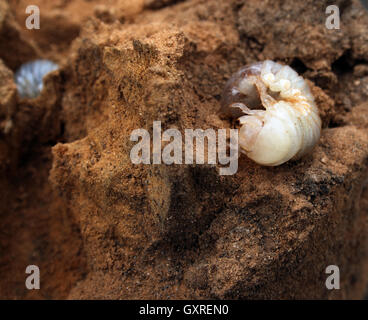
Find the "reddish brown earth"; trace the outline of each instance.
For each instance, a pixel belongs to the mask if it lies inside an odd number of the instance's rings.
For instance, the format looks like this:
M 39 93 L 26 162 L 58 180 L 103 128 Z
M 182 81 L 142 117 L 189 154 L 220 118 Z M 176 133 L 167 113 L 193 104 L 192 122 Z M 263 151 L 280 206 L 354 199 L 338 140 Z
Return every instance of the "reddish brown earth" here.
M 41 30 L 28 30 L 24 27 L 26 0 L 8 2 L 0 1 L 0 298 L 13 299 L 180 299 L 187 298 L 276 299 L 280 298 L 345 299 L 362 298 L 368 281 L 367 231 L 368 201 L 368 14 L 357 1 L 336 1 L 341 13 L 341 30 L 325 29 L 327 1 L 288 1 L 194 0 L 182 1 L 158 0 L 64 1 L 32 0 L 41 9 Z M 133 129 L 144 128 L 152 132 L 152 121 L 161 120 L 164 129 L 176 128 L 183 132 L 185 128 L 231 128 L 231 121 L 219 117 L 221 92 L 227 79 L 244 64 L 269 59 L 290 65 L 310 81 L 323 121 L 322 139 L 313 152 L 301 160 L 276 167 L 262 167 L 241 155 L 238 173 L 232 176 L 219 176 L 218 166 L 200 165 L 133 165 L 129 157 L 133 143 L 129 138 Z M 46 77 L 44 90 L 37 99 L 20 99 L 16 93 L 13 74 L 20 65 L 37 57 L 52 59 L 60 64 L 60 69 Z M 41 289 L 30 291 L 25 288 L 25 267 L 31 264 L 39 265 L 41 272 Z M 327 290 L 325 268 L 331 264 L 340 266 L 342 290 Z

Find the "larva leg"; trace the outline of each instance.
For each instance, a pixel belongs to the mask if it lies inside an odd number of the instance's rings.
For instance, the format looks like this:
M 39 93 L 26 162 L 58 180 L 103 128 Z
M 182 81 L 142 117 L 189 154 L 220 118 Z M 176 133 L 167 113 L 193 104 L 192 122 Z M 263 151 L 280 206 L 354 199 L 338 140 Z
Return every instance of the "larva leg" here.
M 241 111 L 245 114 L 255 114 L 257 110 L 252 110 L 248 108 L 245 104 L 241 103 L 234 103 L 229 107 L 233 108 L 237 108 L 241 109 Z
M 235 103 L 230 106 L 236 108 L 234 107 L 240 108 L 243 113 L 246 114 L 246 115 L 239 117 L 238 120 L 240 124 L 244 124 L 244 123 L 248 122 L 250 117 L 257 119 L 258 122 L 256 123 L 262 123 L 265 112 L 265 110 L 252 110 L 242 103 Z

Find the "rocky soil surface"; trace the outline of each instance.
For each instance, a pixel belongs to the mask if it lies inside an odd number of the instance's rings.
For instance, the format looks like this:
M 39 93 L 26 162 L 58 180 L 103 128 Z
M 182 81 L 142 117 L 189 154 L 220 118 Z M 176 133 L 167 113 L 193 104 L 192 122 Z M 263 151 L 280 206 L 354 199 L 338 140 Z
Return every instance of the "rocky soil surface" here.
M 329 30 L 325 27 L 327 1 L 190 0 L 184 1 L 162 0 L 58 1 L 32 0 L 41 10 L 41 30 L 26 30 L 25 25 L 27 1 L 0 1 L 0 298 L 17 299 L 209 299 L 286 299 L 290 298 L 335 299 L 363 298 L 368 279 L 368 31 L 368 13 L 357 0 L 336 0 L 341 16 L 341 28 Z M 290 65 L 308 80 L 316 99 L 323 122 L 322 138 L 314 151 L 303 159 L 274 167 L 261 167 L 242 155 L 236 175 L 220 176 L 218 165 L 133 165 L 129 156 L 133 144 L 129 136 L 134 129 L 144 128 L 152 132 L 152 121 L 161 120 L 163 129 L 176 128 L 183 132 L 185 128 L 232 128 L 232 122 L 219 116 L 221 93 L 228 78 L 244 64 L 269 59 Z M 20 99 L 12 77 L 19 66 L 36 58 L 46 58 L 59 63 L 60 69 L 47 75 L 41 95 L 34 99 Z M 41 290 L 27 290 L 24 285 L 26 265 L 39 265 L 41 272 Z M 341 276 L 340 290 L 327 290 L 325 269 L 329 265 L 339 265 Z

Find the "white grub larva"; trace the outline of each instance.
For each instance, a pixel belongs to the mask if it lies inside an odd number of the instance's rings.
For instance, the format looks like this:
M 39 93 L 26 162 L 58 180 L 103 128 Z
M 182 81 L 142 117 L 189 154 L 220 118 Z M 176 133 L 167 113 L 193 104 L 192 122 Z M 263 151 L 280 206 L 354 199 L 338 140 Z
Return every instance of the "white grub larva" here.
M 241 126 L 239 132 L 239 145 L 242 152 L 259 164 L 267 166 L 276 166 L 286 162 L 291 159 L 297 159 L 311 151 L 320 138 L 321 126 L 321 121 L 314 98 L 306 81 L 289 66 L 267 60 L 262 62 L 258 62 L 244 67 L 231 77 L 225 87 L 222 99 L 222 113 L 237 119 Z
M 38 96 L 41 92 L 43 87 L 43 79 L 45 75 L 53 71 L 58 69 L 58 65 L 51 61 L 47 60 L 38 60 L 30 62 L 24 64 L 19 68 L 15 74 L 15 82 L 17 86 L 17 90 L 20 97 L 25 98 L 34 98 Z

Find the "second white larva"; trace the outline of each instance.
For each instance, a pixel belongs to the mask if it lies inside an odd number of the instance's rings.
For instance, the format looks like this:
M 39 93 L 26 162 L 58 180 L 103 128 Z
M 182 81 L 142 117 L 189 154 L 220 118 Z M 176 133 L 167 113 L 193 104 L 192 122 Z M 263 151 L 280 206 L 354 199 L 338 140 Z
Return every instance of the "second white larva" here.
M 226 84 L 222 99 L 222 112 L 238 119 L 241 125 L 239 133 L 239 145 L 242 152 L 259 164 L 269 166 L 276 166 L 286 162 L 291 159 L 297 159 L 310 152 L 319 140 L 321 131 L 321 121 L 314 98 L 306 81 L 289 66 L 267 60 L 244 67 L 235 74 Z
M 43 79 L 45 75 L 53 71 L 58 69 L 58 65 L 51 61 L 47 60 L 36 60 L 24 64 L 19 68 L 15 74 L 15 82 L 17 86 L 17 90 L 20 97 L 25 98 L 34 98 L 38 96 L 41 92 L 43 87 Z

